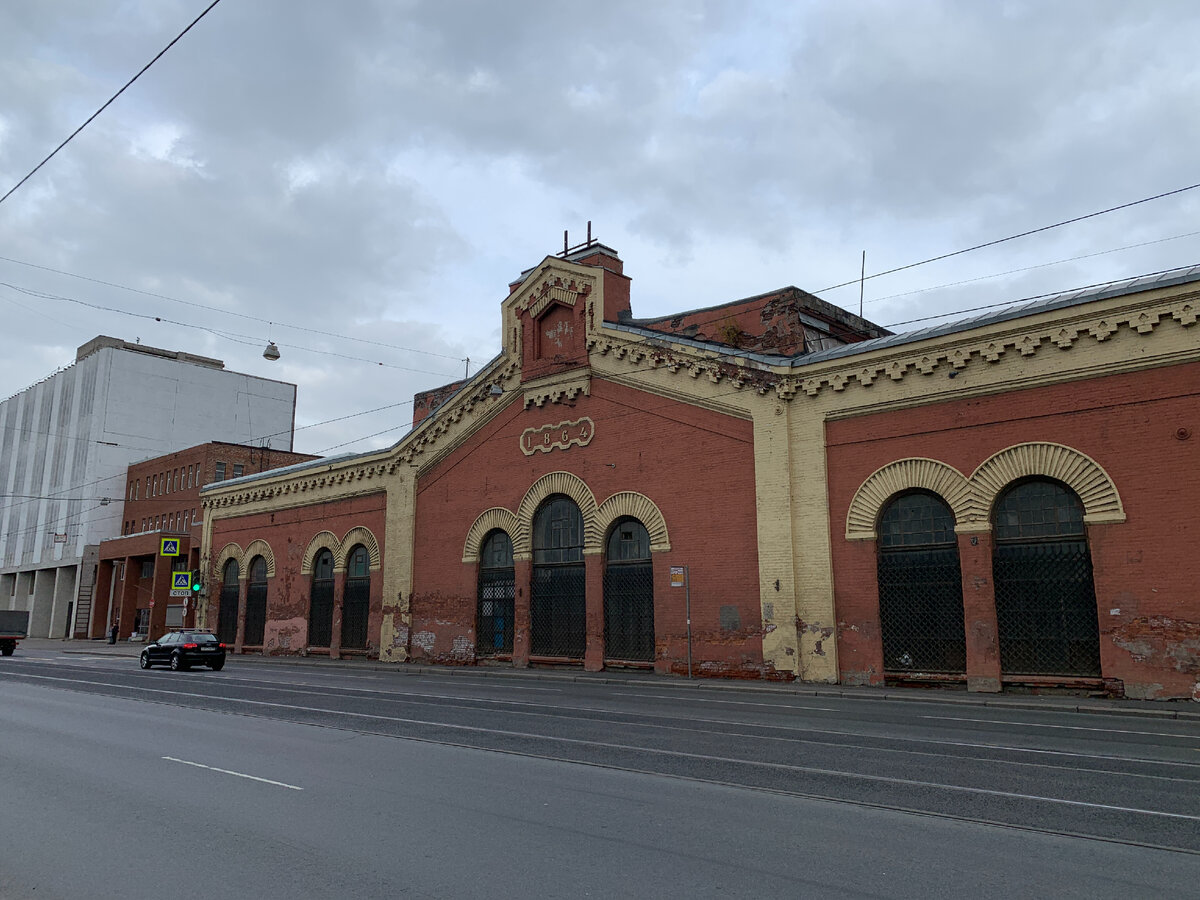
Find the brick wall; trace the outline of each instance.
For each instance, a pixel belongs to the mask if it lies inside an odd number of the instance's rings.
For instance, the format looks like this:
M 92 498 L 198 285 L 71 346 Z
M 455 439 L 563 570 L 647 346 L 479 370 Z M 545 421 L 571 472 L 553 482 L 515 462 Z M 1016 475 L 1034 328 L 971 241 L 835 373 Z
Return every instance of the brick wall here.
M 654 554 L 656 666 L 660 671 L 687 671 L 685 590 L 668 586 L 670 566 L 690 566 L 694 665 L 696 673 L 758 677 L 765 674 L 762 660 L 752 430 L 750 423 L 592 378 L 590 396 L 580 396 L 574 405 L 550 404 L 523 411 L 519 401 L 487 423 L 456 452 L 420 478 L 417 494 L 412 607 L 412 653 L 417 661 L 472 662 L 478 567 L 462 562 L 465 538 L 477 515 L 494 506 L 516 512 L 524 495 L 540 476 L 556 471 L 571 472 L 585 482 L 599 504 L 619 491 L 636 491 L 655 501 L 665 519 L 672 550 Z M 595 423 L 589 444 L 524 455 L 520 443 L 523 430 L 577 420 L 586 415 Z
M 874 541 L 845 541 L 847 510 L 858 487 L 877 469 L 900 458 L 929 457 L 953 466 L 966 476 L 991 455 L 1017 443 L 1040 441 L 1060 443 L 1086 454 L 1103 467 L 1116 485 L 1127 517 L 1124 523 L 1087 526 L 1098 604 L 1103 676 L 1122 680 L 1127 694 L 1142 697 L 1189 697 L 1200 678 L 1200 593 L 1196 589 L 1194 557 L 1200 534 L 1200 477 L 1200 364 L 1189 364 L 907 409 L 827 423 L 830 510 L 841 678 L 850 683 L 877 683 L 882 680 Z M 966 534 L 960 536 L 964 584 L 970 591 L 990 591 L 990 554 L 972 561 Z M 968 641 L 988 643 L 986 623 L 967 615 Z M 990 535 L 982 535 L 984 545 L 990 547 Z

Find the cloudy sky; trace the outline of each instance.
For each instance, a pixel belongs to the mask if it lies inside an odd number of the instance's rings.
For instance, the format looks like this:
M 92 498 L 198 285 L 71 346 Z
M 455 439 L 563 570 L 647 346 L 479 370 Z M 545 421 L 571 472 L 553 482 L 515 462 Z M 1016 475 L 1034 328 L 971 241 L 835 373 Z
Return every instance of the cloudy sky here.
M 454 379 L 499 351 L 499 307 L 511 279 L 586 230 L 619 251 L 632 277 L 635 316 L 663 315 L 795 285 L 856 311 L 859 287 L 825 290 L 858 277 L 863 249 L 869 274 L 1200 182 L 1200 8 L 1191 0 L 792 2 L 499 0 L 223 0 L 125 93 L 0 208 L 0 398 L 21 390 L 74 359 L 75 348 L 100 333 L 218 357 L 231 369 L 299 384 L 297 450 L 341 452 L 385 446 L 403 436 L 414 393 Z M 0 6 L 0 195 L 9 189 L 187 25 L 209 0 L 10 0 Z M 916 319 L 1200 262 L 1200 189 L 865 283 L 865 316 L 900 331 Z M 260 356 L 268 338 L 278 343 L 283 358 L 272 364 Z M 387 406 L 392 408 L 323 425 L 324 420 Z

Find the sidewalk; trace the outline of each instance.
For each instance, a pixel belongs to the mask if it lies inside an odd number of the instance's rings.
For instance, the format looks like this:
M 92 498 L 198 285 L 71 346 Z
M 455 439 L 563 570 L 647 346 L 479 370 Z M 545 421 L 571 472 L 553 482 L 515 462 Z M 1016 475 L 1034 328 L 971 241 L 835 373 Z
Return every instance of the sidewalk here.
M 229 655 L 233 665 L 286 665 L 325 669 L 358 669 L 404 676 L 430 676 L 536 680 L 631 687 L 684 688 L 767 694 L 785 697 L 825 697 L 838 699 L 935 703 L 953 706 L 1092 713 L 1162 719 L 1175 719 L 1200 723 L 1200 703 L 1188 700 L 1147 701 L 1013 693 L 983 694 L 950 689 L 880 688 L 702 678 L 691 679 L 614 670 L 592 673 L 576 668 L 536 668 L 520 669 L 492 666 L 438 666 L 384 663 L 362 659 L 332 660 L 324 657 Z M 144 643 L 123 641 L 111 646 L 106 640 L 25 639 L 17 648 L 17 655 L 50 652 L 78 655 L 137 658 Z

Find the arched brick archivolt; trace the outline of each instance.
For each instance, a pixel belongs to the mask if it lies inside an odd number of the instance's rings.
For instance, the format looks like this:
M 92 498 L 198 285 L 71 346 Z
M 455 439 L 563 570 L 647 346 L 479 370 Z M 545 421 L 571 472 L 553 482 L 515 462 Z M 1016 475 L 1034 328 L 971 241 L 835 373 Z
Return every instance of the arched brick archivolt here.
M 262 556 L 266 562 L 268 579 L 275 576 L 275 559 L 271 547 L 264 540 L 258 539 L 248 545 L 242 555 L 241 562 L 241 570 L 243 578 L 247 577 L 250 565 L 255 557 Z
M 597 508 L 595 515 L 594 542 L 585 544 L 584 553 L 603 553 L 605 536 L 614 522 L 623 517 L 631 517 L 640 521 L 646 528 L 649 535 L 651 552 L 665 552 L 671 549 L 665 520 L 656 504 L 648 497 L 637 492 L 625 491 L 612 495 Z
M 223 578 L 225 565 L 231 559 L 237 560 L 239 564 L 239 579 L 246 579 L 247 571 L 243 561 L 243 550 L 236 542 L 230 542 L 223 547 L 214 558 L 214 566 L 213 571 L 219 583 Z
M 957 528 L 965 530 L 971 521 L 971 491 L 968 479 L 954 467 L 940 461 L 926 458 L 909 458 L 893 462 L 880 468 L 865 480 L 852 499 L 847 515 L 846 540 L 876 540 L 876 524 L 883 508 L 895 495 L 912 490 L 926 490 L 938 495 L 949 505 L 955 516 Z
M 312 575 L 316 554 L 323 549 L 329 549 L 336 560 L 340 554 L 341 543 L 333 533 L 326 530 L 320 532 L 312 538 L 305 551 L 302 560 L 301 575 Z
M 520 503 L 516 516 L 518 525 L 512 535 L 514 555 L 519 556 L 532 554 L 531 528 L 533 516 L 542 502 L 552 495 L 561 494 L 569 497 L 579 506 L 583 520 L 585 548 L 597 545 L 600 539 L 596 526 L 597 503 L 591 491 L 580 478 L 568 472 L 550 472 L 538 479 L 529 489 Z
M 364 526 L 356 526 L 348 531 L 340 543 L 340 549 L 335 551 L 335 568 L 342 571 L 346 568 L 349 555 L 355 547 L 361 544 L 368 550 L 371 571 L 378 571 L 381 566 L 381 554 L 378 542 L 372 531 Z
M 1084 522 L 1088 524 L 1117 523 L 1124 522 L 1126 518 L 1118 491 L 1108 473 L 1092 458 L 1067 446 L 1045 442 L 1016 444 L 991 456 L 978 467 L 970 478 L 972 518 L 983 523 L 989 523 L 991 510 L 997 498 L 1013 482 L 1030 477 L 1044 477 L 1057 480 L 1071 488 L 1079 497 L 1084 507 Z
M 513 540 L 518 528 L 517 516 L 504 507 L 493 507 L 480 514 L 472 524 L 468 531 L 464 546 L 462 560 L 464 564 L 478 564 L 482 542 L 488 533 L 496 529 L 502 530 Z

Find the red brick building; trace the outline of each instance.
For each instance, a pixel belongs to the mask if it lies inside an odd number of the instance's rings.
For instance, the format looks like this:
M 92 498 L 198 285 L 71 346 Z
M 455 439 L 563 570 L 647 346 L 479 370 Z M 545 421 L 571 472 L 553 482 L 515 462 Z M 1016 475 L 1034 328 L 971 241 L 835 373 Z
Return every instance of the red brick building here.
M 199 571 L 201 525 L 200 491 L 204 485 L 313 459 L 313 455 L 221 442 L 211 442 L 128 466 L 121 537 L 100 542 L 95 601 L 108 613 L 92 617 L 91 634 L 75 636 L 101 638 L 115 622 L 122 640 L 137 632 L 152 641 L 169 628 L 195 624 L 196 599 L 172 594 L 172 573 Z M 168 541 L 165 549 L 177 551 L 172 555 L 164 554 L 164 538 Z
M 472 378 L 417 396 L 411 433 L 391 448 L 251 475 L 204 489 L 203 569 L 216 585 L 201 615 L 246 652 L 362 654 L 396 662 L 644 667 L 659 672 L 850 683 L 929 682 L 993 691 L 1010 686 L 1103 690 L 1143 697 L 1189 697 L 1200 682 L 1200 602 L 1188 582 L 1197 456 L 1200 270 L 1181 271 L 1047 298 L 966 321 L 895 336 L 794 287 L 658 319 L 633 319 L 628 278 L 615 251 L 592 244 L 521 273 L 502 304 L 503 351 Z

